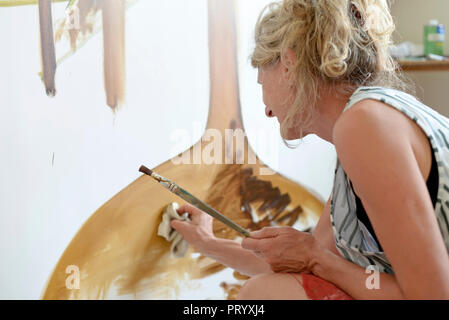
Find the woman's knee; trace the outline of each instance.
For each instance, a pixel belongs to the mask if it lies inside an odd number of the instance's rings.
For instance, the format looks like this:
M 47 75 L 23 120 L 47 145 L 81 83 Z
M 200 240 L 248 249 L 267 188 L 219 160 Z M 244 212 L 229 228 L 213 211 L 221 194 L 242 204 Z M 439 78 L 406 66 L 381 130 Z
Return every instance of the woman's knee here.
M 247 280 L 240 290 L 239 295 L 238 293 L 237 299 L 248 300 L 259 299 L 256 297 L 260 291 L 264 289 L 264 285 L 263 284 L 265 279 L 269 277 L 269 274 L 260 274 L 255 276 L 254 276 Z
M 271 274 L 263 274 L 257 275 L 247 280 L 241 289 L 237 298 L 243 300 L 303 300 L 308 299 L 304 290 L 298 279 L 299 275 L 284 273 L 273 273 Z

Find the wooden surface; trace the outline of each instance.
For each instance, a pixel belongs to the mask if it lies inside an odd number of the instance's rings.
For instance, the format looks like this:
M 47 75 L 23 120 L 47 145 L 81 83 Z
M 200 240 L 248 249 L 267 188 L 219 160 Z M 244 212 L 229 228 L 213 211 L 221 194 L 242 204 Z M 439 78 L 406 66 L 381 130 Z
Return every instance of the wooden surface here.
M 142 175 L 99 208 L 83 225 L 64 252 L 53 272 L 43 293 L 43 299 L 109 299 L 113 298 L 154 299 L 176 299 L 182 289 L 189 285 L 189 281 L 203 278 L 225 268 L 211 259 L 192 255 L 194 248 L 182 259 L 170 257 L 170 244 L 156 234 L 163 208 L 172 201 L 183 202 L 148 176 Z M 170 160 L 153 169 L 157 173 L 173 181 L 243 227 L 253 231 L 269 225 L 315 224 L 325 205 L 301 185 L 279 174 L 261 175 L 261 169 L 269 169 L 257 158 L 245 137 L 243 145 L 233 147 L 225 138 L 224 129 L 244 129 L 239 104 L 233 0 L 209 0 L 209 31 L 211 96 L 207 128 L 222 134 L 222 163 L 229 159 L 224 156 L 230 149 L 234 164 L 175 164 Z M 71 264 L 79 267 L 81 280 L 79 289 L 66 288 L 67 275 L 66 270 Z M 214 221 L 214 232 L 217 237 L 235 239 L 238 235 L 218 221 Z M 180 155 L 191 157 L 195 150 L 209 146 L 211 141 L 203 139 Z M 229 294 L 238 292 L 238 286 L 231 283 L 220 286 Z M 244 158 L 243 164 L 236 163 L 236 158 Z M 259 217 L 256 222 L 250 212 Z M 240 276 L 234 274 L 236 282 Z M 252 157 L 256 161 L 250 164 Z M 217 285 L 216 290 L 223 290 Z
M 449 59 L 445 61 L 428 60 L 424 61 L 404 60 L 399 60 L 399 63 L 403 71 L 448 71 L 449 69 Z

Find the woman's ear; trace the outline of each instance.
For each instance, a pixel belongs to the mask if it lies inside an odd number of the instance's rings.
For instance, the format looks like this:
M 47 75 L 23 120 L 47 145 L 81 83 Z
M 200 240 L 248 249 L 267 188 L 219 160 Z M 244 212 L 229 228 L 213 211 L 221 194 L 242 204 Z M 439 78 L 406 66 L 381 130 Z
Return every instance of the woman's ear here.
M 282 65 L 283 67 L 283 74 L 285 78 L 289 81 L 291 81 L 295 78 L 291 76 L 294 74 L 294 69 L 296 65 L 296 61 L 297 61 L 295 52 L 291 49 L 288 49 L 285 53 L 283 57 Z M 294 82 L 290 85 L 294 86 Z
M 294 51 L 294 50 L 289 48 L 286 52 L 284 58 L 284 62 L 285 66 L 289 69 L 289 72 L 296 64 L 296 55 Z

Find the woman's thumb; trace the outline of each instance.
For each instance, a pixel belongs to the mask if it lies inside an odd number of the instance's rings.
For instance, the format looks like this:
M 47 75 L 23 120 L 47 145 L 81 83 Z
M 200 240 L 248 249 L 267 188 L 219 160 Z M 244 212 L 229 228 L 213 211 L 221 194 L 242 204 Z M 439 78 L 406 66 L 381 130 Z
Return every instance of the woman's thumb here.
M 176 230 L 182 229 L 184 226 L 184 225 L 186 222 L 180 220 L 174 219 L 170 222 L 171 227 L 175 229 Z

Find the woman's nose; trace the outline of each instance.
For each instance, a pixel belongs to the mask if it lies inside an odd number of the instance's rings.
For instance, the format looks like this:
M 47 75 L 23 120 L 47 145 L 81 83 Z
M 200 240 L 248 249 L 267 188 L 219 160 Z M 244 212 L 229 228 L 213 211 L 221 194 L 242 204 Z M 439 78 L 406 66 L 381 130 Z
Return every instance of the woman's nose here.
M 258 69 L 258 76 L 257 80 L 258 84 L 262 84 L 262 73 L 259 67 Z
M 274 116 L 272 110 L 271 110 L 267 107 L 266 106 L 265 112 L 267 117 L 271 117 L 270 118 Z

